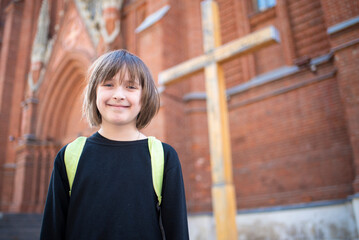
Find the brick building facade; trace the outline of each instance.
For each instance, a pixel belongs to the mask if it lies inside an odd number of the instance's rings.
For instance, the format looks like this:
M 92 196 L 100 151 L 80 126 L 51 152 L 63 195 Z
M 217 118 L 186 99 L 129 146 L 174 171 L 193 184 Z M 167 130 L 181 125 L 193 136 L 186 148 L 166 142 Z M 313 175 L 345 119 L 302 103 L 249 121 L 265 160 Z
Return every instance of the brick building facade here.
M 276 26 L 280 34 L 280 43 L 232 60 L 223 64 L 227 87 L 233 168 L 238 213 L 237 221 L 240 238 L 269 236 L 276 240 L 286 236 L 296 236 L 305 239 L 358 239 L 359 213 L 358 198 L 359 182 L 359 0 L 282 0 L 272 1 L 238 0 L 218 0 L 222 42 L 224 44 L 270 25 Z M 90 135 L 96 129 L 90 129 L 81 117 L 81 102 L 87 68 L 96 57 L 107 50 L 125 48 L 139 56 L 149 67 L 156 80 L 160 72 L 203 53 L 200 0 L 147 0 L 107 1 L 75 0 L 20 1 L 0 0 L 0 177 L 0 212 L 42 213 L 54 157 L 62 146 L 79 135 Z M 201 72 L 169 87 L 161 87 L 161 111 L 145 131 L 146 135 L 154 135 L 175 147 L 181 159 L 185 183 L 191 235 L 193 239 L 204 237 L 211 240 L 213 229 L 210 163 L 204 77 Z M 287 221 L 297 215 L 297 221 Z

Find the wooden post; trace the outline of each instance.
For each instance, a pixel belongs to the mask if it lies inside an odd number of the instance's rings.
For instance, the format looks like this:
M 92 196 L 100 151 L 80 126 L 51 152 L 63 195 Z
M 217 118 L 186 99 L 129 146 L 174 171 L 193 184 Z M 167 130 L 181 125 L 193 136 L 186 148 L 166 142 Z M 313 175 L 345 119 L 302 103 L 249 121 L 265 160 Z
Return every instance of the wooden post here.
M 235 218 L 236 216 L 236 204 L 235 191 L 233 183 L 230 141 L 228 122 L 228 118 L 225 81 L 222 67 L 215 62 L 205 67 L 205 72 L 208 116 L 209 136 L 212 174 L 212 197 L 214 212 L 216 223 L 216 229 L 217 239 L 229 240 L 233 240 L 237 239 L 237 231 Z M 214 1 L 204 1 L 201 3 L 202 15 L 202 23 L 204 43 L 203 45 L 205 54 L 214 50 L 221 45 L 218 6 Z

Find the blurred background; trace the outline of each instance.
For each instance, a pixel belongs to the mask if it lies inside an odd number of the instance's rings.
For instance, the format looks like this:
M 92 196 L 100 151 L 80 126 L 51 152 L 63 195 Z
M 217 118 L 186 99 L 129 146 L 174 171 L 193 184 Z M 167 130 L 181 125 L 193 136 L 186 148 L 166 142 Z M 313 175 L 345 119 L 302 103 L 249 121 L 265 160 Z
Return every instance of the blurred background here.
M 239 240 L 256 239 L 358 239 L 359 223 L 359 18 L 359 0 L 218 0 L 221 44 L 230 44 L 270 25 L 278 31 L 281 41 L 233 58 L 221 64 L 226 84 L 233 180 L 235 191 L 237 236 Z M 185 184 L 191 240 L 216 239 L 216 221 L 213 213 L 212 180 L 207 118 L 205 78 L 203 71 L 198 71 L 170 85 L 158 84 L 158 75 L 171 67 L 204 54 L 203 46 L 201 0 L 0 0 L 0 235 L 0 239 L 38 239 L 42 213 L 54 159 L 58 150 L 79 135 L 89 136 L 97 130 L 88 126 L 81 113 L 82 96 L 87 69 L 94 59 L 106 51 L 123 48 L 139 56 L 151 70 L 161 94 L 161 110 L 144 132 L 172 145 L 177 151 L 181 161 Z

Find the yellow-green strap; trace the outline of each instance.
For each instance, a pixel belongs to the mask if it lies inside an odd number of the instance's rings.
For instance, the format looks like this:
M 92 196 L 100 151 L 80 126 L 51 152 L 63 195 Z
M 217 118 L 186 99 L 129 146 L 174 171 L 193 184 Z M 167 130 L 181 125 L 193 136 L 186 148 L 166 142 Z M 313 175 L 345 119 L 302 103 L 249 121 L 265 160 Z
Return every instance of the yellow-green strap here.
M 84 146 L 86 141 L 86 137 L 78 137 L 77 139 L 72 142 L 68 144 L 65 150 L 65 159 L 64 159 L 70 188 L 69 194 L 71 197 L 71 193 L 72 187 L 76 172 L 78 163 Z
M 151 157 L 152 176 L 153 186 L 157 196 L 158 200 L 158 204 L 160 205 L 162 200 L 162 185 L 163 181 L 164 163 L 164 154 L 163 147 L 161 141 L 160 141 L 154 137 L 148 137 L 148 142 L 149 150 Z
M 152 178 L 153 184 L 154 189 L 157 196 L 159 205 L 161 204 L 162 198 L 162 189 L 164 166 L 164 153 L 162 144 L 159 140 L 154 137 L 148 137 L 148 142 L 149 150 L 151 157 Z M 86 141 L 86 137 L 80 137 L 68 144 L 65 150 L 65 163 L 70 189 L 69 194 L 71 197 L 71 192 L 73 183 L 76 173 L 78 163 L 84 146 Z

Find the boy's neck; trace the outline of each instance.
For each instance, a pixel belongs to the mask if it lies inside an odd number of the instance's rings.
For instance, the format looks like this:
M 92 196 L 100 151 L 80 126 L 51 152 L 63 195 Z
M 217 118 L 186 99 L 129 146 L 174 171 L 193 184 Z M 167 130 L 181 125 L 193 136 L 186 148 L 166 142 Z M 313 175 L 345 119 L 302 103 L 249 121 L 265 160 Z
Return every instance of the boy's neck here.
M 136 127 L 122 126 L 107 126 L 102 125 L 98 132 L 104 137 L 111 140 L 120 141 L 134 141 L 144 139 L 147 137 L 139 131 Z

